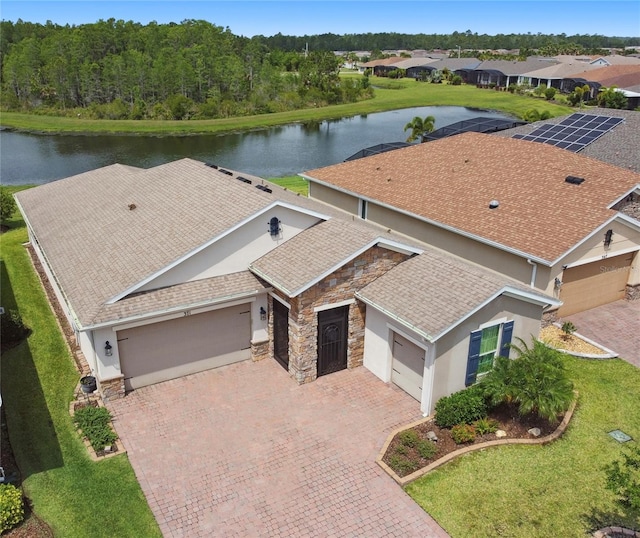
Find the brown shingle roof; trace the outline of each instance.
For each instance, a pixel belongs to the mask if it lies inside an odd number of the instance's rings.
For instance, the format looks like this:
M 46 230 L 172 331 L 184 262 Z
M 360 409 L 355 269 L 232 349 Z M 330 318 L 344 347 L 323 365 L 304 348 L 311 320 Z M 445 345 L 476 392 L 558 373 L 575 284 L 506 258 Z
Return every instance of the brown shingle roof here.
M 305 172 L 304 177 L 320 181 L 468 234 L 482 238 L 541 260 L 554 261 L 615 214 L 608 206 L 640 182 L 640 174 L 629 171 L 544 144 L 475 133 L 465 133 L 436 141 L 412 146 L 361 159 Z M 586 178 L 580 186 L 567 184 L 564 179 L 570 175 Z M 489 210 L 489 202 L 495 199 L 501 203 L 498 209 Z

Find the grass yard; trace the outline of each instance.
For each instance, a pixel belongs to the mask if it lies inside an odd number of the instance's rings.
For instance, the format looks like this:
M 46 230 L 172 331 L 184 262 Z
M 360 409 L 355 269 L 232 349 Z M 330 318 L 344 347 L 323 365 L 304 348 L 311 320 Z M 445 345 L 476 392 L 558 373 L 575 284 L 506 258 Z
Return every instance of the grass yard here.
M 476 538 L 501 536 L 531 538 L 556 536 L 565 538 L 586 536 L 588 532 L 607 525 L 620 524 L 640 529 L 640 513 L 623 515 L 614 502 L 613 494 L 605 489 L 604 465 L 620 457 L 622 445 L 607 435 L 610 430 L 620 429 L 632 437 L 637 444 L 640 438 L 640 370 L 621 360 L 585 360 L 566 356 L 564 360 L 579 393 L 578 407 L 566 433 L 561 439 L 547 446 L 514 446 L 489 449 L 462 457 L 407 486 L 408 494 L 440 523 L 453 538 L 472 536 Z
M 289 190 L 295 193 L 298 193 L 305 196 L 308 196 L 308 182 L 300 176 L 294 175 L 296 176 L 289 176 L 278 178 L 271 178 L 267 180 L 271 182 Z
M 498 110 L 521 118 L 527 110 L 536 108 L 539 112 L 549 111 L 553 117 L 568 114 L 574 110 L 569 107 L 539 98 L 477 88 L 472 85 L 452 86 L 454 85 L 419 83 L 412 79 L 393 80 L 379 77 L 370 77 L 371 83 L 375 88 L 375 98 L 354 103 L 267 114 L 211 120 L 96 120 L 74 117 L 63 117 L 11 112 L 2 112 L 0 122 L 2 126 L 21 130 L 54 133 L 103 133 L 184 135 L 208 133 L 220 133 L 256 129 L 307 121 L 319 121 L 405 108 L 443 105 Z
M 126 455 L 117 456 L 97 463 L 92 462 L 73 425 L 68 409 L 78 377 L 70 354 L 22 243 L 28 240 L 23 221 L 15 217 L 8 223 L 12 229 L 0 235 L 1 255 L 1 303 L 5 310 L 17 309 L 32 332 L 28 339 L 18 346 L 3 353 L 1 363 L 2 398 L 12 447 L 22 475 L 22 485 L 33 506 L 33 511 L 49 525 L 57 537 L 155 537 L 161 534 L 148 506 Z

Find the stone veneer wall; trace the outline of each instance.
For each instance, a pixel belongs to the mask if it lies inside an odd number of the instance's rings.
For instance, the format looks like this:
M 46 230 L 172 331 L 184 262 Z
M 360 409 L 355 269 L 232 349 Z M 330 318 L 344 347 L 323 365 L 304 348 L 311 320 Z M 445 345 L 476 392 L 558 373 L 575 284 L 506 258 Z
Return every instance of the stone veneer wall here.
M 640 284 L 636 284 L 638 285 L 627 285 L 626 288 L 625 295 L 625 299 L 630 301 L 639 300 L 640 300 Z
M 251 342 L 251 357 L 254 362 L 257 361 L 262 360 L 270 356 L 270 348 L 272 348 L 272 344 L 270 345 L 271 338 L 267 340 L 260 342 Z
M 354 299 L 354 293 L 407 259 L 409 255 L 376 246 L 370 249 L 357 258 L 352 260 L 330 275 L 295 298 L 284 297 L 280 292 L 275 292 L 291 305 L 289 313 L 289 373 L 300 385 L 317 379 L 317 314 L 313 308 Z M 347 368 L 354 368 L 363 364 L 364 334 L 366 308 L 363 303 L 357 301 L 349 305 L 347 356 Z M 269 334 L 271 343 L 273 334 L 270 320 Z M 273 354 L 273 344 L 270 343 L 270 353 Z
M 104 399 L 105 401 L 123 398 L 125 394 L 124 376 L 122 375 L 115 378 L 107 380 L 102 381 L 98 380 L 99 387 L 99 391 Z

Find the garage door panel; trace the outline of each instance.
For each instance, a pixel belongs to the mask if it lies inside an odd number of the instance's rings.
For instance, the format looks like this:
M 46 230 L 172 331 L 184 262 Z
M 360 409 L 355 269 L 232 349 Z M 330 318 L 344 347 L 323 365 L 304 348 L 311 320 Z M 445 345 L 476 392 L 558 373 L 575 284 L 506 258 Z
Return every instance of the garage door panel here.
M 141 386 L 241 360 L 250 357 L 250 311 L 247 304 L 233 307 L 217 310 L 119 331 L 117 335 L 121 366 L 126 382 L 132 387 Z
M 563 282 L 559 297 L 564 303 L 559 310 L 559 316 L 566 316 L 618 300 L 624 298 L 633 254 L 628 254 L 604 259 L 591 263 L 566 269 L 563 275 Z
M 391 378 L 393 382 L 420 402 L 422 395 L 425 351 L 400 335 L 394 333 L 392 356 L 392 373 Z

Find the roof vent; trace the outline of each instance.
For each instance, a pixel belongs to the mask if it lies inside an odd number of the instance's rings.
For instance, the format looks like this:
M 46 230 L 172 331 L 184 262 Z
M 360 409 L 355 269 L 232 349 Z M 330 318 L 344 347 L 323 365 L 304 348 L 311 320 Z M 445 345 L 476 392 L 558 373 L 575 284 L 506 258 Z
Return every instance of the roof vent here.
M 236 179 L 245 183 L 250 184 L 252 183 L 252 181 L 242 176 L 237 176 Z
M 499 201 L 494 199 L 490 201 L 489 206 L 490 209 L 494 209 L 498 208 L 499 204 Z
M 565 182 L 576 185 L 579 185 L 584 182 L 584 178 L 579 177 L 570 175 L 565 178 Z
M 135 210 L 137 206 L 136 205 L 135 203 L 132 203 L 128 205 L 129 210 L 133 211 L 134 210 Z
M 219 171 L 227 175 L 231 176 L 234 174 L 230 171 L 222 168 L 218 168 Z
M 254 186 L 256 187 L 256 188 L 263 191 L 267 193 L 272 193 L 272 189 L 269 188 L 264 185 L 260 184 Z
M 205 165 L 214 169 L 218 169 L 218 166 L 216 164 L 208 163 L 204 163 L 207 164 Z

